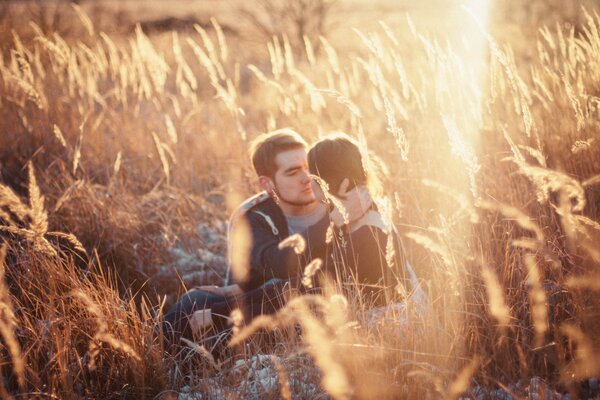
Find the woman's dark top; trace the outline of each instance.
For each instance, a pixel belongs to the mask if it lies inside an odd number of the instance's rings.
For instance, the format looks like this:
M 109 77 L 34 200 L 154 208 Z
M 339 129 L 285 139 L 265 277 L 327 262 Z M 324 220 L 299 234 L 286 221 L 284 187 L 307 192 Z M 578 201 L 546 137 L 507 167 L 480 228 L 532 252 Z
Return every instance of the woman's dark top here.
M 364 224 L 351 232 L 339 230 L 335 236 L 325 267 L 325 273 L 333 277 L 337 282 L 348 283 L 342 287 L 352 286 L 356 283 L 363 294 L 368 296 L 367 301 L 373 305 L 382 305 L 393 299 L 395 301 L 399 299 L 398 284 L 402 284 L 406 289 L 409 277 L 406 271 L 404 256 L 399 238 L 395 231 L 387 232 L 381 222 L 381 215 L 372 209 Z

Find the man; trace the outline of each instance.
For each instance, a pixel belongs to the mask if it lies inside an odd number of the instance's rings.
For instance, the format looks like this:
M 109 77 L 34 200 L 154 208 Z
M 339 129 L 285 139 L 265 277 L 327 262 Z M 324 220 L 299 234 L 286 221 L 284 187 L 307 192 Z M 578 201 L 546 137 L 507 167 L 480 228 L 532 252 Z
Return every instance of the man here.
M 281 305 L 280 295 L 284 286 L 302 275 L 304 267 L 316 257 L 323 259 L 326 251 L 326 233 L 331 221 L 339 226 L 358 219 L 368 210 L 372 201 L 366 188 L 356 188 L 346 193 L 347 183 L 342 186 L 338 195 L 342 200 L 343 211 L 336 208 L 329 210 L 325 204 L 317 201 L 308 168 L 307 153 L 307 144 L 295 131 L 283 129 L 258 136 L 251 144 L 250 157 L 260 185 L 264 191 L 248 199 L 234 212 L 230 222 L 228 241 L 228 252 L 230 265 L 224 287 L 203 287 L 190 290 L 165 314 L 162 326 L 163 332 L 170 343 L 177 343 L 181 337 L 190 339 L 195 336 L 202 336 L 208 328 L 222 333 L 227 329 L 229 313 L 235 308 L 240 309 L 247 323 L 256 315 L 275 312 Z M 280 243 L 294 233 L 302 236 L 305 247 L 298 253 L 291 247 L 280 247 Z
M 251 144 L 250 155 L 254 169 L 263 192 L 245 201 L 231 217 L 228 243 L 230 267 L 227 276 L 226 285 L 237 284 L 244 292 L 258 288 L 273 279 L 288 280 L 302 275 L 304 267 L 316 257 L 323 259 L 326 249 L 326 232 L 332 220 L 337 226 L 356 220 L 362 216 L 371 205 L 371 199 L 366 188 L 358 188 L 345 194 L 345 184 L 338 194 L 341 198 L 346 218 L 342 216 L 342 210 L 335 208 L 330 212 L 325 204 L 317 200 L 308 167 L 307 154 L 307 143 L 295 132 L 289 129 L 283 129 L 258 136 Z M 293 247 L 280 248 L 279 244 L 293 234 L 300 234 L 307 246 L 298 255 Z

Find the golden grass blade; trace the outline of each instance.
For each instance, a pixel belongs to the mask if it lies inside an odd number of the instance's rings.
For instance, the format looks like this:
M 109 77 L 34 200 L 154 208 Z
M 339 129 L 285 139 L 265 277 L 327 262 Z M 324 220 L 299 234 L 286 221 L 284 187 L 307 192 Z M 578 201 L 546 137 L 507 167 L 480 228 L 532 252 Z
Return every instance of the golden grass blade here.
M 498 202 L 494 203 L 481 199 L 476 201 L 476 205 L 477 207 L 489 210 L 497 211 L 504 215 L 504 216 L 513 220 L 522 228 L 535 234 L 536 239 L 539 243 L 543 243 L 544 235 L 542 231 L 536 223 L 527 215 L 518 209 L 514 207 L 504 204 Z
M 575 355 L 574 359 L 565 366 L 561 372 L 561 382 L 568 383 L 575 381 L 580 381 L 584 379 L 598 376 L 600 373 L 600 363 L 597 356 L 598 350 L 594 348 L 594 344 L 590 338 L 586 336 L 580 328 L 572 324 L 563 324 L 560 329 L 563 334 L 568 337 L 570 341 L 574 342 L 576 346 Z
M 80 189 L 84 185 L 85 181 L 81 179 L 79 180 L 78 180 L 69 187 L 61 196 L 56 202 L 52 212 L 56 212 L 61 209 L 63 205 L 71 199 L 72 195 Z
M 528 281 L 531 286 L 529 292 L 531 307 L 531 316 L 536 335 L 535 341 L 536 343 L 536 348 L 542 346 L 547 332 L 549 328 L 547 302 L 547 297 L 542 285 L 543 281 L 540 271 L 534 256 L 531 254 L 526 254 L 524 257 L 524 262 L 529 272 Z
M 157 150 L 164 174 L 168 183 L 170 179 L 170 168 L 163 144 L 158 137 L 155 132 L 152 132 L 153 139 Z
M 83 132 L 81 132 L 78 138 L 75 148 L 73 157 L 72 168 L 72 173 L 75 174 L 79 166 L 80 161 L 81 157 L 81 150 L 83 139 Z
M 278 245 L 278 249 L 283 249 L 287 247 L 293 247 L 295 254 L 301 254 L 305 251 L 306 247 L 306 242 L 301 234 L 293 234 L 281 241 Z
M 219 46 L 220 57 L 222 62 L 227 62 L 229 54 L 229 52 L 226 39 L 221 26 L 214 17 L 211 17 L 210 21 L 216 32 Z
M 70 233 L 58 232 L 49 232 L 46 234 L 53 236 L 59 237 L 64 239 L 68 241 L 72 244 L 74 245 L 75 249 L 85 254 L 87 254 L 87 252 L 81 243 L 75 235 Z
M 0 207 L 7 207 L 10 212 L 14 214 L 22 221 L 28 216 L 29 212 L 28 207 L 21 202 L 20 198 L 16 195 L 12 189 L 7 186 L 0 184 Z
M 480 363 L 479 359 L 480 358 L 476 356 L 461 370 L 455 379 L 451 384 L 449 388 L 445 397 L 448 399 L 456 399 L 469 388 L 470 384 L 470 380 Z
M 0 247 L 0 335 L 5 343 L 7 349 L 12 361 L 14 374 L 16 375 L 19 387 L 24 391 L 26 382 L 25 377 L 25 364 L 18 341 L 14 332 L 17 326 L 17 320 L 13 311 L 11 299 L 9 290 L 6 284 L 5 277 L 6 264 L 5 263 L 8 247 L 7 243 L 3 243 Z M 5 384 L 0 384 L 3 388 Z
M 232 276 L 235 282 L 247 282 L 249 278 L 250 270 L 251 231 L 251 227 L 245 218 L 239 218 L 235 221 L 232 221 L 233 225 L 230 228 L 228 255 Z M 232 249 L 236 249 L 236 251 L 231 251 Z
M 207 350 L 205 346 L 196 343 L 183 337 L 182 336 L 181 340 L 184 344 L 194 350 L 198 354 L 207 360 L 215 370 L 221 370 L 220 366 L 217 362 L 212 354 Z
M 178 135 L 172 120 L 169 115 L 165 114 L 165 121 L 166 129 L 168 136 L 172 142 L 172 143 L 176 144 L 178 140 Z
M 322 259 L 316 258 L 305 267 L 302 280 L 302 284 L 309 289 L 313 287 L 313 282 L 312 280 L 317 271 L 321 268 L 322 264 Z
M 58 139 L 62 146 L 66 148 L 67 146 L 67 144 L 65 139 L 59 127 L 55 124 L 53 130 L 55 137 Z
M 448 249 L 443 245 L 435 241 L 429 237 L 417 232 L 410 232 L 405 234 L 406 237 L 412 240 L 416 243 L 422 246 L 426 249 L 440 256 L 446 266 L 452 266 L 453 264 L 452 258 L 450 253 Z
M 307 59 L 311 67 L 315 65 L 316 61 L 315 55 L 314 53 L 314 49 L 309 37 L 305 35 L 303 37 Z
M 48 227 L 48 218 L 44 206 L 44 198 L 41 194 L 36 181 L 34 169 L 32 162 L 28 162 L 29 184 L 28 186 L 29 190 L 29 200 L 30 206 L 29 215 L 31 219 L 30 226 L 36 236 L 41 237 L 46 234 Z
M 113 167 L 114 174 L 116 174 L 120 171 L 122 160 L 122 151 L 119 151 L 115 160 Z
M 595 275 L 591 274 L 590 275 L 580 276 L 572 276 L 567 279 L 566 286 L 571 288 L 582 289 L 589 289 L 597 291 L 600 291 L 600 274 Z
M 277 372 L 280 390 L 280 394 L 282 399 L 287 400 L 292 400 L 291 387 L 290 389 L 289 378 L 284 366 L 279 357 L 272 355 L 271 360 L 273 363 Z
M 501 286 L 496 275 L 491 268 L 485 265 L 482 265 L 482 274 L 485 284 L 488 297 L 489 310 L 491 315 L 497 320 L 500 328 L 506 330 L 509 326 L 511 318 L 510 311 L 506 303 L 505 297 Z
M 86 14 L 78 4 L 72 3 L 71 4 L 71 5 L 77 14 L 89 36 L 94 36 L 94 27 L 92 22 L 88 15 Z

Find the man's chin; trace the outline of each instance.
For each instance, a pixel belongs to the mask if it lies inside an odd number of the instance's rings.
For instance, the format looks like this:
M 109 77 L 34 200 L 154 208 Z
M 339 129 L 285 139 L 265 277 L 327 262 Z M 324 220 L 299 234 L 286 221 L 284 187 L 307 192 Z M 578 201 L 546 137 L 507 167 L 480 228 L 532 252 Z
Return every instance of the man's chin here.
M 305 207 L 313 205 L 317 201 L 316 198 L 312 197 L 313 198 L 305 199 L 298 199 L 294 201 L 285 201 L 289 204 L 293 206 L 300 207 Z

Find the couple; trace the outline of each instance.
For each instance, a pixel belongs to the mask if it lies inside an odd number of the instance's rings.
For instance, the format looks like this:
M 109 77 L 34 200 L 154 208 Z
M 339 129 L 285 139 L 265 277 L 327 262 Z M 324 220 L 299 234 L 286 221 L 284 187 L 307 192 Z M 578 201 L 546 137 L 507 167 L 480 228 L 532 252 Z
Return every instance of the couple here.
M 398 298 L 399 288 L 406 288 L 413 273 L 404 258 L 397 233 L 386 224 L 372 199 L 373 177 L 367 172 L 365 155 L 355 141 L 345 134 L 335 134 L 320 140 L 309 149 L 307 144 L 295 131 L 283 129 L 258 136 L 252 143 L 250 153 L 254 169 L 263 192 L 245 201 L 232 216 L 229 227 L 228 248 L 230 265 L 224 287 L 203 287 L 190 290 L 164 315 L 163 329 L 166 339 L 175 344 L 183 337 L 188 339 L 197 338 L 210 327 L 218 333 L 229 331 L 229 314 L 234 309 L 240 309 L 247 324 L 254 316 L 276 312 L 282 306 L 284 289 L 291 287 L 306 291 L 300 284 L 306 266 L 315 259 L 321 260 L 321 266 L 315 277 L 317 291 L 324 275 L 343 285 L 353 282 L 351 290 L 359 289 L 371 306 L 380 306 Z M 284 241 L 294 235 L 301 235 L 304 246 L 286 246 Z

